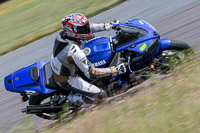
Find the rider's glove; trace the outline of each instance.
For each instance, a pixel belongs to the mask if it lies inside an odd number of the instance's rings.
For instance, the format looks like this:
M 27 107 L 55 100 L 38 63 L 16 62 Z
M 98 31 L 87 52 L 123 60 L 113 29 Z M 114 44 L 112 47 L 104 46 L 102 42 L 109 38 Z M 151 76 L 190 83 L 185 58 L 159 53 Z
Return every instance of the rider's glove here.
M 124 63 L 122 63 L 117 66 L 116 67 L 117 71 L 118 69 L 118 74 L 122 74 L 126 73 L 127 69 L 126 71 L 126 64 Z
M 105 29 L 108 31 L 112 29 L 114 24 L 119 24 L 121 22 L 119 20 L 115 20 L 112 22 L 105 23 Z
M 115 67 L 111 67 L 112 75 L 123 74 L 127 72 L 129 70 L 126 70 L 130 67 L 126 67 L 130 64 L 128 63 L 122 63 L 120 64 Z

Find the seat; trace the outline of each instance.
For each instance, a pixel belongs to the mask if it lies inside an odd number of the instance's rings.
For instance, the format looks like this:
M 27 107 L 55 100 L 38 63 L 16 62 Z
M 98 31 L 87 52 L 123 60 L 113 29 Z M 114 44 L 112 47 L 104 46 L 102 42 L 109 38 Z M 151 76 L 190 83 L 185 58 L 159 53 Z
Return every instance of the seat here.
M 44 65 L 44 69 L 43 67 L 44 71 L 45 79 L 45 85 L 47 88 L 56 89 L 60 88 L 56 82 L 55 82 L 52 69 L 51 68 L 50 63 L 46 63 L 48 64 Z

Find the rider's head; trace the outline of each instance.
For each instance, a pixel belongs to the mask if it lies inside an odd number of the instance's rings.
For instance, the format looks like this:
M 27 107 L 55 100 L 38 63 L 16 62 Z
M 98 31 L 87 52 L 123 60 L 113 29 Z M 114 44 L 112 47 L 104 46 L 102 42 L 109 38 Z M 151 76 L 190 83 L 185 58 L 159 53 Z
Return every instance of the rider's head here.
M 75 38 L 78 39 L 86 39 L 90 38 L 92 33 L 91 33 L 89 25 L 89 22 L 87 18 L 83 14 L 77 13 L 72 13 L 74 14 L 70 14 L 64 17 L 61 21 L 63 30 L 65 34 L 69 37 Z

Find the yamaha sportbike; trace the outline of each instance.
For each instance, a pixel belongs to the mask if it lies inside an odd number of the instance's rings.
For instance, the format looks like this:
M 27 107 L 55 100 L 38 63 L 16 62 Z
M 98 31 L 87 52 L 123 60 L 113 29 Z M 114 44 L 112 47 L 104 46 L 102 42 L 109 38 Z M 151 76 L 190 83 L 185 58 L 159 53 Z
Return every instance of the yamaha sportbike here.
M 170 65 L 169 61 L 170 57 L 175 56 L 175 62 L 177 62 L 186 55 L 179 56 L 180 51 L 186 50 L 190 48 L 189 44 L 179 41 L 171 40 L 167 38 L 161 39 L 159 34 L 155 28 L 150 24 L 140 19 L 135 19 L 119 24 L 114 24 L 113 26 L 116 32 L 116 36 L 107 38 L 107 37 L 94 38 L 85 43 L 82 47 L 90 62 L 96 67 L 106 67 L 115 66 L 122 62 L 129 62 L 129 71 L 122 75 L 114 76 L 110 78 L 106 79 L 90 81 L 94 84 L 103 88 L 108 92 L 107 88 L 111 86 L 112 90 L 118 88 L 124 85 L 129 85 L 135 82 L 135 76 L 137 72 L 149 73 L 151 69 L 160 71 L 162 70 L 166 70 Z M 22 112 L 25 112 L 29 114 L 34 114 L 45 119 L 53 119 L 58 117 L 60 111 L 67 107 L 67 110 L 64 110 L 69 114 L 75 112 L 80 109 L 80 106 L 76 104 L 70 103 L 68 99 L 68 95 L 70 94 L 69 90 L 61 89 L 55 82 L 53 77 L 53 73 L 50 66 L 50 63 L 46 61 L 41 61 L 25 67 L 7 76 L 4 81 L 6 90 L 13 92 L 20 93 L 22 97 L 22 101 L 29 101 L 29 105 L 22 109 Z

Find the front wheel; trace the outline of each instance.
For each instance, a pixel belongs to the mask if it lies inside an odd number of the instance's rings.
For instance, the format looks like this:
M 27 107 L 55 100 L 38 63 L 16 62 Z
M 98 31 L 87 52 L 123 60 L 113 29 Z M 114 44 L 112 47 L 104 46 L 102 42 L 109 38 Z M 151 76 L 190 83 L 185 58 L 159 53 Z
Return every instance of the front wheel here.
M 166 57 L 170 58 L 170 59 L 174 65 L 177 65 L 181 63 L 190 55 L 194 53 L 194 52 L 191 46 L 184 42 L 175 40 L 171 40 L 170 43 L 170 45 L 166 51 L 163 51 L 162 55 L 163 54 L 167 53 L 166 56 Z
M 194 52 L 191 46 L 184 42 L 175 40 L 171 40 L 170 43 L 170 45 L 167 50 L 162 51 L 162 53 L 160 57 L 159 58 L 160 66 L 159 64 L 160 69 L 159 69 L 160 71 L 165 73 L 169 71 L 169 70 L 174 68 L 176 66 L 181 64 L 185 61 L 186 61 L 189 56 L 189 55 L 193 55 Z
M 172 50 L 181 51 L 186 50 L 191 48 L 191 46 L 184 42 L 176 40 L 172 40 L 171 39 L 170 44 L 168 48 L 168 50 Z

